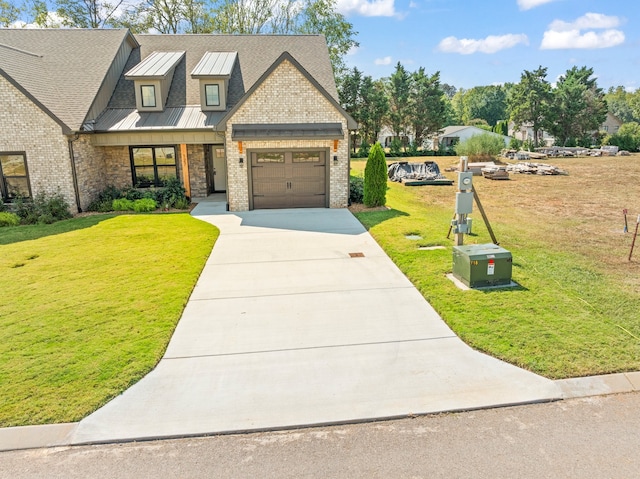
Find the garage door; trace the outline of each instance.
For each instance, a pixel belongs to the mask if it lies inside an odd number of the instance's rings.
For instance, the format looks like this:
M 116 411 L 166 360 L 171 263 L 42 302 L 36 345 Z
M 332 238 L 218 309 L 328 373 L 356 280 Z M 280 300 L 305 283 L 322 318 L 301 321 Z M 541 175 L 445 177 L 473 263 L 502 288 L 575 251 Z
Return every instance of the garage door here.
M 251 152 L 251 161 L 252 195 L 254 209 L 275 208 L 318 207 L 326 207 L 326 151 L 293 151 L 271 152 Z

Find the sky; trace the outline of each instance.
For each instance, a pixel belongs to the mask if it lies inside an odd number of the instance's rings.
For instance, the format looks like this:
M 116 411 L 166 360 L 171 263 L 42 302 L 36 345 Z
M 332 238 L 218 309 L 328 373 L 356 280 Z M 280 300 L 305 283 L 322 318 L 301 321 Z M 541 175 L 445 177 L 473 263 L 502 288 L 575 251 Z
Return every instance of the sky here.
M 532 71 L 541 66 L 548 68 L 547 78 L 552 84 L 571 67 L 592 67 L 599 86 L 605 89 L 621 85 L 631 92 L 640 88 L 640 2 L 634 0 L 337 0 L 338 9 L 354 27 L 360 47 L 352 49 L 344 60 L 349 68 L 355 67 L 376 79 L 391 75 L 399 61 L 410 73 L 423 66 L 428 75 L 440 71 L 441 82 L 460 88 L 518 82 L 524 70 Z

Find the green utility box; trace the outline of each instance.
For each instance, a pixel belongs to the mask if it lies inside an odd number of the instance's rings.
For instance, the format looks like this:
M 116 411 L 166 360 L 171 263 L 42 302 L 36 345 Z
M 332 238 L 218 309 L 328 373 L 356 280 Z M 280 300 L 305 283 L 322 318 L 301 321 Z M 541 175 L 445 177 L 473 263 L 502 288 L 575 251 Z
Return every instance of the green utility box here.
M 494 244 L 483 244 L 479 245 L 466 245 L 453 247 L 453 276 L 471 288 L 493 286 L 507 285 L 511 284 L 512 270 L 512 257 L 510 252 Z

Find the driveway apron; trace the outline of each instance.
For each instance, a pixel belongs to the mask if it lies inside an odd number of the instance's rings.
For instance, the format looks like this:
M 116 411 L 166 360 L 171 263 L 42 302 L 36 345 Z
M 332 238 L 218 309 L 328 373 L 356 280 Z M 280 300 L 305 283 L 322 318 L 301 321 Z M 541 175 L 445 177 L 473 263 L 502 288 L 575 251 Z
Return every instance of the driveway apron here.
M 141 381 L 80 422 L 73 436 L 72 443 L 102 442 L 247 431 L 370 420 L 417 414 L 472 409 L 559 399 L 562 395 L 556 383 L 473 350 L 455 335 L 347 209 L 264 210 L 238 213 L 225 212 L 225 203 L 201 201 L 191 214 L 220 228 L 221 233 L 192 294 L 164 356 L 156 368 Z

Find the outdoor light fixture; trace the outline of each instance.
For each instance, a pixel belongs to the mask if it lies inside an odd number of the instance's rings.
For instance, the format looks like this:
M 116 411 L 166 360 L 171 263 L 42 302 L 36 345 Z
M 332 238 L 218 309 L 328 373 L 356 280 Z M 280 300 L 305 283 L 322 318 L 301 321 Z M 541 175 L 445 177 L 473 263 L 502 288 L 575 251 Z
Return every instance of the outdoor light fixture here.
M 243 166 L 244 160 L 244 159 L 245 158 L 241 157 L 240 156 L 239 161 L 240 166 Z
M 337 165 L 338 163 L 338 156 L 336 155 L 334 155 L 333 158 L 334 165 Z

